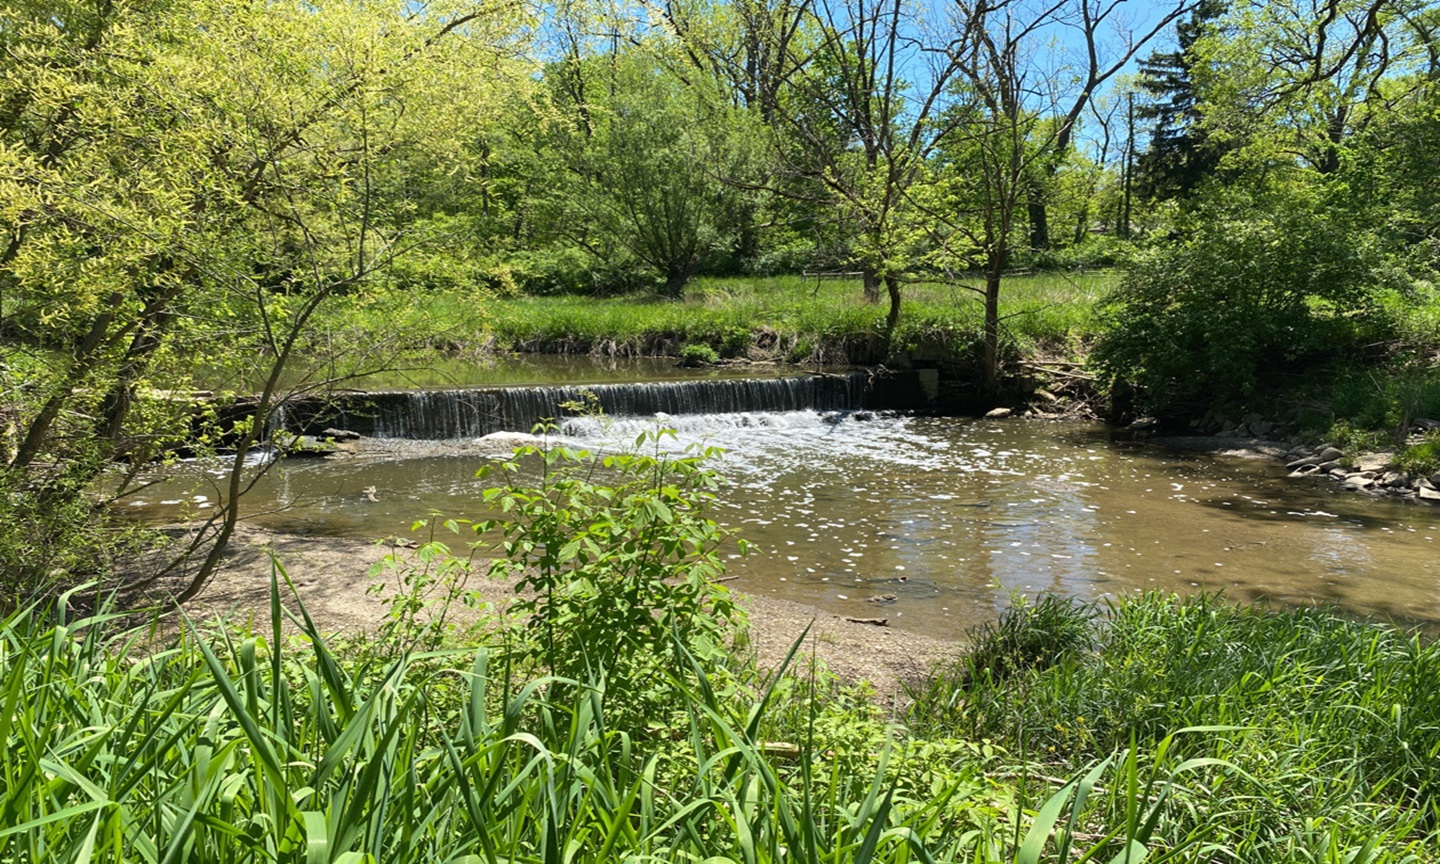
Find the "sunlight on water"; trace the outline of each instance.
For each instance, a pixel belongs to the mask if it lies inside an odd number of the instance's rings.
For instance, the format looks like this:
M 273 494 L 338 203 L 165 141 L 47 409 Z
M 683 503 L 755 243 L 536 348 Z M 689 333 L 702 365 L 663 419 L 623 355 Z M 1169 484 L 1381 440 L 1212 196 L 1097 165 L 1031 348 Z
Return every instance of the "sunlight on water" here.
M 740 589 L 809 603 L 833 614 L 888 618 L 894 626 L 948 636 L 991 617 L 1016 593 L 1055 591 L 1097 601 L 1133 590 L 1222 590 L 1237 600 L 1331 604 L 1408 619 L 1440 621 L 1440 556 L 1436 547 L 1440 510 L 1342 493 L 1329 483 L 1286 480 L 1278 464 L 1171 453 L 1153 446 L 1111 441 L 1105 430 L 1093 426 L 800 411 L 569 420 L 559 440 L 596 451 L 630 447 L 640 433 L 668 426 L 676 432 L 661 443 L 669 451 L 711 445 L 727 451 L 712 465 L 726 480 L 717 517 L 757 546 L 756 554 L 727 561 Z M 478 517 L 476 468 L 500 453 L 472 440 L 442 442 L 372 441 L 367 455 L 327 461 L 289 461 L 274 467 L 246 505 L 255 521 L 273 528 L 370 538 L 404 533 L 413 519 L 433 513 Z M 194 483 L 165 485 L 138 508 L 154 519 L 219 494 Z M 378 488 L 376 503 L 361 495 L 368 485 Z

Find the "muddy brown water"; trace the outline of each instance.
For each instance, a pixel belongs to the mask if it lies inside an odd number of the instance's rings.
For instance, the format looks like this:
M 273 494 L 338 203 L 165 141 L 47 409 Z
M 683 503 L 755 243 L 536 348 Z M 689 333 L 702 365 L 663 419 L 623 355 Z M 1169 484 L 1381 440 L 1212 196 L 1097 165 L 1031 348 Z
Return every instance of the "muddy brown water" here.
M 1407 623 L 1440 624 L 1440 508 L 1343 492 L 1326 481 L 1288 480 L 1278 463 L 1169 451 L 1157 445 L 1120 440 L 1094 425 L 872 415 L 865 412 L 825 415 L 810 411 L 571 421 L 565 428 L 565 443 L 596 449 L 620 447 L 658 424 L 676 428 L 676 438 L 665 446 L 714 445 L 727 450 L 712 466 L 726 481 L 715 516 L 757 547 L 747 558 L 727 550 L 729 572 L 743 591 L 781 597 L 845 616 L 889 618 L 890 625 L 946 639 L 995 616 L 1017 594 L 1060 593 L 1098 602 L 1140 590 L 1220 591 L 1233 600 L 1336 607 Z M 436 513 L 459 518 L 481 516 L 476 469 L 495 454 L 472 441 L 369 442 L 359 455 L 333 460 L 290 460 L 272 467 L 243 505 L 252 523 L 279 530 L 368 539 L 406 534 L 414 520 Z M 216 499 L 207 465 L 194 464 L 185 477 L 146 490 L 127 505 L 143 518 L 166 521 L 203 510 Z

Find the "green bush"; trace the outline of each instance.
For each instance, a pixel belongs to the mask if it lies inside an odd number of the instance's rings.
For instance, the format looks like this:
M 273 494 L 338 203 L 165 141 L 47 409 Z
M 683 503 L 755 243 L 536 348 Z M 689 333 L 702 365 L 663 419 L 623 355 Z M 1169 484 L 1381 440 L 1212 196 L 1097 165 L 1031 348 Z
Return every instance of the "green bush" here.
M 1242 403 L 1278 376 L 1348 352 L 1361 332 L 1375 324 L 1372 293 L 1377 286 L 1376 254 L 1322 196 L 1286 188 L 1258 192 L 1227 190 L 1212 193 L 1182 221 L 1179 240 L 1162 243 L 1142 253 L 1102 309 L 1107 326 L 1094 352 L 1111 387 L 1131 388 L 1145 408 L 1156 410 L 1183 410 Z
M 1327 368 L 1311 376 L 1294 390 L 1305 407 L 1300 414 L 1302 424 L 1314 430 L 1319 438 L 1335 442 L 1344 449 L 1365 450 L 1405 443 L 1416 421 L 1423 419 L 1440 419 L 1440 370 L 1433 369 L 1428 362 L 1400 359 L 1377 365 L 1342 364 Z
M 503 477 L 507 483 L 484 491 L 484 502 L 499 515 L 476 523 L 475 532 L 495 539 L 491 576 L 510 581 L 521 596 L 514 609 L 524 622 L 523 638 L 513 649 L 515 656 L 568 680 L 604 680 L 613 715 L 641 725 L 648 714 L 673 703 L 675 695 L 663 682 L 680 667 L 682 654 L 711 657 L 721 650 L 733 624 L 742 618 L 727 589 L 713 581 L 724 569 L 718 550 L 729 537 L 708 514 L 719 479 L 704 467 L 714 448 L 678 456 L 664 452 L 659 440 L 671 432 L 641 434 L 634 447 L 652 446 L 651 453 L 628 452 L 602 456 L 549 443 L 516 449 L 515 460 L 482 469 L 481 478 Z M 538 482 L 525 481 L 520 473 L 526 463 L 539 470 Z
M 1396 460 L 1397 467 L 1402 471 L 1412 475 L 1421 475 L 1428 476 L 1440 471 L 1440 433 L 1431 432 L 1424 440 L 1416 444 L 1405 447 L 1399 454 Z
M 1086 633 L 1072 638 L 1094 650 L 1069 652 L 1059 663 L 1037 663 L 1005 676 L 962 674 L 978 663 L 968 657 L 914 692 L 910 720 L 915 733 L 961 732 L 1054 764 L 1061 774 L 1124 748 L 1159 747 L 1178 730 L 1193 730 L 1177 743 L 1185 759 L 1229 766 L 1199 786 L 1183 811 L 1169 813 L 1172 832 L 1211 820 L 1208 838 L 1226 861 L 1309 861 L 1293 851 L 1306 826 L 1320 820 L 1352 844 L 1380 836 L 1404 837 L 1431 816 L 1440 782 L 1440 644 L 1386 625 L 1348 620 L 1320 611 L 1235 607 L 1214 596 L 1186 597 L 1151 594 L 1129 598 L 1086 619 Z M 983 639 L 974 649 L 981 654 L 993 650 Z
M 513 280 L 523 293 L 542 296 L 561 295 L 607 296 L 652 290 L 658 285 L 658 278 L 652 269 L 628 254 L 618 251 L 602 260 L 586 250 L 571 246 L 555 246 L 547 248 L 517 252 L 509 261 Z
M 718 353 L 711 346 L 704 344 L 688 344 L 681 349 L 681 366 L 692 367 L 716 364 L 720 358 Z
M 995 621 L 983 624 L 968 634 L 969 649 L 962 670 L 966 680 L 981 676 L 998 679 L 1023 671 L 1047 668 L 1090 649 L 1093 644 L 1092 622 L 1095 615 L 1094 607 L 1059 595 L 1047 594 L 1032 603 L 1018 597 Z
M 118 633 L 111 615 L 69 620 L 65 602 L 0 618 L 0 863 L 117 864 L 136 861 L 199 864 L 417 864 L 421 862 L 564 861 L 587 864 L 621 861 L 864 862 L 1098 860 L 1230 860 L 1209 843 L 1225 815 L 1187 836 L 1167 817 L 1193 809 L 1206 783 L 1228 781 L 1224 769 L 1181 761 L 1168 738 L 1152 754 L 1131 747 L 1028 799 L 1011 770 L 998 777 L 1003 751 L 982 742 L 908 740 L 879 721 L 874 710 L 808 702 L 808 725 L 797 744 L 779 747 L 759 735 L 783 699 L 805 685 L 780 674 L 755 695 L 723 692 L 709 674 L 714 667 L 688 655 L 686 675 L 671 675 L 684 732 L 671 738 L 636 741 L 616 727 L 602 678 L 587 678 L 558 697 L 546 680 L 520 680 L 485 647 L 416 654 L 394 645 L 354 647 L 326 638 L 300 605 L 297 638 L 285 637 L 279 578 L 273 580 L 267 631 L 186 629 L 160 645 L 150 629 Z M 1399 861 L 1394 857 L 1342 858 L 1264 857 L 1247 860 Z M 1402 851 L 1407 837 L 1387 836 Z

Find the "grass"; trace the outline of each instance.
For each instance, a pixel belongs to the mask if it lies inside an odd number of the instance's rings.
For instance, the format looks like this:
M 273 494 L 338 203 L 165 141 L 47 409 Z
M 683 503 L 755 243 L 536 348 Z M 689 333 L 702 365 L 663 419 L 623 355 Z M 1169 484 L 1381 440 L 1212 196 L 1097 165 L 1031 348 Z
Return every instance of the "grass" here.
M 680 695 L 654 734 L 638 739 L 609 726 L 604 682 L 561 688 L 571 699 L 554 703 L 547 678 L 525 679 L 484 646 L 411 653 L 381 639 L 346 646 L 327 640 L 302 613 L 298 637 L 284 637 L 278 586 L 268 632 L 194 629 L 158 647 L 150 630 L 122 631 L 104 615 L 71 621 L 59 607 L 22 609 L 0 622 L 0 862 L 372 862 L 920 862 L 1161 861 L 1394 862 L 1426 860 L 1437 839 L 1434 792 L 1440 655 L 1431 644 L 1391 629 L 1310 613 L 1275 613 L 1155 596 L 1125 602 L 1098 619 L 1076 606 L 1099 649 L 1075 646 L 995 679 L 931 682 L 908 729 L 888 726 L 875 709 L 836 694 L 815 677 L 748 678 L 692 656 L 671 673 Z M 1073 636 L 1059 606 L 1031 619 Z
M 743 334 L 768 330 L 790 347 L 805 343 L 841 349 L 877 338 L 883 330 L 885 307 L 864 303 L 859 279 L 802 282 L 798 276 L 764 278 L 706 278 L 696 280 L 682 302 L 643 298 L 623 298 L 602 302 L 572 297 L 526 297 L 500 301 L 495 308 L 495 335 L 501 344 L 520 346 L 537 343 L 591 345 L 645 345 L 648 338 L 707 344 L 729 355 L 748 345 Z M 1014 338 L 1062 341 L 1072 335 L 1083 335 L 1093 326 L 1092 303 L 1112 284 L 1110 274 L 1047 274 L 1017 276 L 1007 281 L 1001 311 Z M 950 335 L 979 333 L 982 309 L 976 295 L 960 286 L 929 283 L 906 286 L 899 340 L 941 332 Z
M 520 296 L 484 299 L 459 291 L 424 294 L 404 302 L 394 297 L 350 298 L 330 309 L 329 331 L 377 331 L 398 325 L 415 348 L 430 347 L 560 351 L 617 355 L 679 354 L 684 345 L 707 345 L 725 357 L 742 356 L 751 349 L 798 362 L 836 359 L 883 360 L 888 350 L 883 337 L 886 306 L 865 304 L 858 278 L 803 282 L 798 276 L 697 278 L 680 302 L 641 294 L 602 299 L 574 296 Z M 1117 278 L 1104 271 L 1080 274 L 1048 273 L 1017 275 L 1005 281 L 1001 311 L 1007 336 L 1014 344 L 1061 343 L 1094 333 L 1093 304 Z M 977 295 L 958 284 L 921 283 L 906 286 L 902 322 L 894 344 L 974 342 L 980 330 L 982 309 Z M 964 285 L 979 285 L 977 279 L 963 279 Z
M 1053 772 L 1068 772 L 1124 747 L 1149 752 L 1167 741 L 1189 761 L 1203 760 L 1185 787 L 1184 804 L 1167 816 L 1177 832 L 1201 829 L 1224 861 L 1310 860 L 1299 853 L 1317 841 L 1304 839 L 1319 825 L 1334 848 L 1359 848 L 1377 839 L 1391 851 L 1433 849 L 1440 804 L 1440 646 L 1416 634 L 1311 610 L 1273 611 L 1229 605 L 1214 596 L 1184 599 L 1147 594 L 1104 609 L 1048 601 L 1010 611 L 1004 622 L 984 632 L 968 659 L 935 675 L 917 694 L 911 720 L 918 735 L 962 733 L 1032 754 Z M 1027 646 L 1024 656 L 1044 662 L 1011 663 L 1013 645 Z M 1176 729 L 1197 730 L 1172 739 Z

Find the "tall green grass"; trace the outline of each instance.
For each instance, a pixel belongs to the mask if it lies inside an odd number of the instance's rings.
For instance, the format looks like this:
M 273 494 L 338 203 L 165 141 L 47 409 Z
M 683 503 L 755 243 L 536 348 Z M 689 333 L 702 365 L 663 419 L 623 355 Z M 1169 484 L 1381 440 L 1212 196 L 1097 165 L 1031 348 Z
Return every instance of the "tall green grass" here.
M 560 705 L 549 700 L 551 678 L 518 682 L 492 669 L 486 648 L 410 654 L 374 646 L 353 655 L 336 655 L 308 617 L 300 618 L 301 638 L 290 642 L 281 633 L 280 591 L 272 586 L 270 633 L 188 631 L 170 646 L 155 650 L 142 631 L 114 638 L 105 615 L 75 621 L 34 607 L 9 616 L 0 628 L 0 782 L 0 862 L 370 862 L 847 861 L 1010 860 L 1008 833 L 963 815 L 978 804 L 955 799 L 974 784 L 952 781 L 924 796 L 892 779 L 890 748 L 872 757 L 870 771 L 827 770 L 813 733 L 795 756 L 773 758 L 759 734 L 774 689 L 766 688 L 751 702 L 723 695 L 697 660 L 675 674 L 686 681 L 685 721 L 665 747 L 648 751 L 607 726 L 604 681 L 561 688 L 575 698 Z M 1068 806 L 1077 814 L 1055 842 L 1073 844 L 1082 811 L 1072 799 L 1102 774 L 1094 770 L 1036 815 L 1015 861 L 1034 860 Z
M 278 579 L 267 633 L 190 628 L 167 644 L 148 630 L 122 632 L 107 615 L 68 620 L 64 606 L 22 609 L 0 623 L 0 862 L 467 862 L 834 862 L 1251 861 L 1340 862 L 1420 861 L 1434 839 L 1428 775 L 1430 726 L 1428 649 L 1401 636 L 1304 615 L 1251 632 L 1230 621 L 1264 616 L 1203 604 L 1153 600 L 1130 607 L 1105 643 L 1124 637 L 1152 668 L 1216 651 L 1245 655 L 1231 640 L 1281 637 L 1268 663 L 1252 663 L 1229 690 L 1208 660 L 1186 663 L 1200 675 L 1154 708 L 1160 690 L 1132 677 L 1133 695 L 1087 680 L 1086 710 L 1110 708 L 1115 728 L 1073 741 L 1071 778 L 1063 781 L 993 745 L 884 729 L 872 714 L 825 703 L 824 688 L 804 679 L 770 679 L 752 691 L 688 654 L 671 674 L 683 694 L 668 732 L 638 741 L 608 726 L 605 681 L 573 682 L 555 691 L 546 677 L 524 680 L 482 646 L 411 654 L 379 639 L 338 651 L 300 611 L 297 637 L 284 636 Z M 1048 738 L 1038 724 L 1059 691 L 1037 677 L 1083 666 L 1074 659 L 1006 678 L 1011 706 L 991 709 L 998 738 L 1023 729 L 1031 749 Z M 1241 717 L 1267 702 L 1276 706 L 1242 724 L 1160 731 L 1181 716 Z M 1411 757 L 1367 761 L 1394 734 L 1414 748 Z M 1364 785 L 1370 798 L 1339 809 L 1334 789 Z M 782 746 L 767 740 L 779 711 L 795 739 Z M 1302 728 L 1280 706 L 1300 695 L 1294 714 L 1332 719 Z M 1100 754 L 1125 729 L 1130 740 Z M 1177 614 L 1196 640 L 1173 628 Z
M 754 346 L 785 359 L 800 361 L 885 356 L 885 305 L 866 304 L 859 279 L 804 281 L 798 276 L 707 278 L 694 280 L 682 301 L 643 295 L 597 298 L 577 296 L 533 296 L 491 297 L 455 290 L 409 295 L 386 294 L 343 299 L 330 309 L 322 330 L 344 339 L 363 333 L 398 333 L 412 348 L 538 350 L 621 355 L 677 353 L 687 344 L 705 344 L 726 357 L 742 356 Z M 1091 309 L 1117 278 L 1104 270 L 1090 273 L 1044 273 L 1017 275 L 1005 280 L 1001 308 L 1005 337 L 1014 344 L 1054 343 L 1093 335 L 1097 323 Z M 892 343 L 903 346 L 925 341 L 974 342 L 980 332 L 982 308 L 978 295 L 964 286 L 981 287 L 980 279 L 963 277 L 952 284 L 920 283 L 905 285 L 901 323 Z
M 859 279 L 804 281 L 795 276 L 697 279 L 681 302 L 629 296 L 602 300 L 572 297 L 517 297 L 496 302 L 494 332 L 501 345 L 523 345 L 531 342 L 639 345 L 649 336 L 685 342 L 704 342 L 719 350 L 734 346 L 738 334 L 766 328 L 795 342 L 840 343 L 877 337 L 884 329 L 885 307 L 865 303 Z M 1091 311 L 1096 300 L 1114 282 L 1110 273 L 1082 274 L 1044 273 L 1007 278 L 1000 309 L 1008 331 L 1019 340 L 1057 340 L 1089 334 L 1096 323 Z M 979 333 L 982 309 L 978 296 L 964 286 L 980 287 L 977 279 L 961 279 L 956 284 L 924 283 L 905 285 L 900 339 L 941 331 L 951 335 Z
M 1052 600 L 1010 611 L 1002 623 L 981 633 L 969 658 L 940 672 L 916 692 L 911 718 L 919 735 L 956 734 L 994 739 L 1062 772 L 1125 747 L 1149 749 L 1181 727 L 1209 730 L 1180 738 L 1174 745 L 1189 758 L 1221 760 L 1228 768 L 1192 789 L 1177 824 L 1210 825 L 1208 840 L 1226 853 L 1222 860 L 1293 860 L 1317 825 L 1340 848 L 1356 848 L 1377 837 L 1394 850 L 1436 842 L 1440 806 L 1440 646 L 1418 635 L 1312 610 L 1276 611 L 1232 606 L 1215 597 L 1180 598 L 1149 594 L 1101 610 Z

